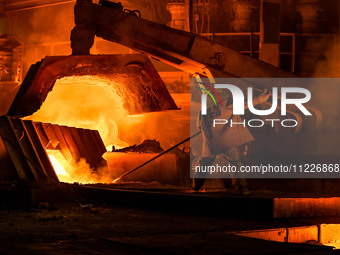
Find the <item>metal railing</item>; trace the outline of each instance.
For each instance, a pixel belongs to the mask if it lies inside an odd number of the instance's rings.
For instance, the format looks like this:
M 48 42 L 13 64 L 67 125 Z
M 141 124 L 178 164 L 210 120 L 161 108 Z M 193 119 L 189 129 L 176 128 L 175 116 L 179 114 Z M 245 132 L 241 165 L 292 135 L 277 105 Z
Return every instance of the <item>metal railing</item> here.
M 291 37 L 291 51 L 280 51 L 280 55 L 290 55 L 291 57 L 291 66 L 290 70 L 291 72 L 295 72 L 296 66 L 296 54 L 297 56 L 296 47 L 296 43 L 297 37 L 329 37 L 335 40 L 337 35 L 333 34 L 319 34 L 297 33 L 280 33 L 280 38 L 285 37 Z M 200 34 L 201 36 L 206 37 L 210 39 L 213 39 L 217 37 L 233 37 L 240 36 L 249 37 L 249 49 L 247 50 L 243 50 L 239 51 L 240 53 L 250 55 L 248 56 L 254 57 L 254 53 L 259 53 L 259 50 L 254 50 L 253 47 L 254 40 L 254 36 L 260 36 L 260 32 L 239 32 L 235 33 L 204 33 Z M 313 52 L 299 52 L 299 54 L 310 54 Z

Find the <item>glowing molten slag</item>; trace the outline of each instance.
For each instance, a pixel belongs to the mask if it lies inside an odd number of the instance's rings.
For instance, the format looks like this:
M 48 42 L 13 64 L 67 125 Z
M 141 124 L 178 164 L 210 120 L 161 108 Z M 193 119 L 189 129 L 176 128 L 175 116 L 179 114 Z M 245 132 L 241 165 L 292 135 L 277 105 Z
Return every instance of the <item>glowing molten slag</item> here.
M 118 85 L 113 86 L 114 82 L 110 79 L 97 76 L 88 75 L 84 76 L 75 76 L 65 77 L 56 81 L 52 91 L 48 95 L 42 106 L 36 113 L 29 117 L 31 120 L 73 127 L 85 128 L 86 129 L 98 130 L 105 145 L 122 144 L 126 146 L 126 144 L 118 139 L 118 128 L 117 123 L 121 122 L 128 113 L 124 106 L 123 98 L 116 89 L 112 89 Z
M 39 110 L 34 114 L 27 118 L 34 121 L 94 130 L 98 130 L 106 148 L 111 150 L 113 144 L 117 149 L 135 144 L 140 144 L 146 139 L 154 139 L 158 140 L 163 148 L 166 149 L 188 137 L 190 133 L 189 128 L 190 114 L 189 93 L 172 95 L 177 105 L 183 110 L 179 111 L 172 111 L 148 113 L 135 115 L 129 115 L 128 109 L 137 109 L 141 105 L 134 105 L 137 100 L 131 100 L 138 96 L 138 91 L 134 94 L 130 91 L 125 91 L 124 86 L 106 77 L 95 76 L 91 75 L 75 76 L 65 77 L 57 80 L 52 90 L 49 94 Z M 53 165 L 60 181 L 66 182 L 93 183 L 111 183 L 113 179 L 107 169 L 91 169 L 84 159 L 77 162 L 66 160 L 58 150 L 47 150 Z
M 56 150 L 46 150 L 47 152 L 52 165 L 58 177 L 59 181 L 66 182 L 70 179 L 70 177 L 66 169 L 69 168 L 70 168 L 70 166 L 63 156 L 60 151 Z
M 67 173 L 64 167 L 58 160 L 54 155 L 49 155 L 50 160 L 54 169 L 56 173 L 60 180 L 61 175 L 62 176 L 67 175 Z
M 52 165 L 58 177 L 59 181 L 64 182 L 72 183 L 76 182 L 81 183 L 109 183 L 113 181 L 109 174 L 106 167 L 101 168 L 97 169 L 92 169 L 87 162 L 83 159 L 77 162 L 73 160 L 69 162 L 66 160 L 59 150 L 46 150 L 49 156 Z

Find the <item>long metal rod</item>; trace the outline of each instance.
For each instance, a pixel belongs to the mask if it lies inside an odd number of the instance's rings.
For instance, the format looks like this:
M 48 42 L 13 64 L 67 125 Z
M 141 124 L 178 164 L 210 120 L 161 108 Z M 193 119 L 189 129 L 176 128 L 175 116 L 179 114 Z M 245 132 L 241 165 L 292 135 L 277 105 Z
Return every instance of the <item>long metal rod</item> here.
M 159 154 L 153 158 L 149 160 L 141 165 L 123 174 L 117 178 L 113 180 L 113 183 L 117 182 L 123 178 L 124 177 L 134 172 L 144 166 L 156 159 L 167 153 L 184 143 L 188 141 L 202 133 L 202 131 L 199 131 L 199 132 L 184 140 L 177 144 L 165 151 Z

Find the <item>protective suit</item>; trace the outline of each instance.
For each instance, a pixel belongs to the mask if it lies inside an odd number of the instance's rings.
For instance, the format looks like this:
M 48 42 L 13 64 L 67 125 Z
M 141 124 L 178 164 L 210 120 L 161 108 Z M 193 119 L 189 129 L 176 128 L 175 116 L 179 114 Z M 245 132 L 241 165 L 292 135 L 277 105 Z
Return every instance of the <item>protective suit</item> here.
M 232 159 L 234 165 L 239 169 L 242 165 L 242 164 L 239 154 L 239 148 L 255 140 L 247 127 L 242 124 L 243 121 L 240 115 L 233 115 L 232 107 L 231 103 L 227 104 L 229 99 L 222 101 L 222 105 L 212 106 L 207 110 L 207 114 L 203 116 L 199 115 L 197 126 L 202 132 L 202 155 L 199 161 L 200 165 L 205 165 L 207 166 L 212 165 L 217 155 L 225 155 Z M 243 177 L 237 179 L 233 179 L 233 187 L 242 194 L 249 194 L 246 181 Z M 253 99 L 253 106 L 261 104 L 267 101 L 270 95 L 266 90 L 263 93 Z M 197 191 L 203 186 L 205 180 L 200 172 L 199 178 L 193 178 L 193 189 Z M 224 125 L 217 125 L 213 127 L 213 119 L 223 119 L 228 120 L 228 124 Z M 230 120 L 234 123 L 232 127 L 230 125 Z M 245 108 L 249 108 L 248 107 L 245 103 Z

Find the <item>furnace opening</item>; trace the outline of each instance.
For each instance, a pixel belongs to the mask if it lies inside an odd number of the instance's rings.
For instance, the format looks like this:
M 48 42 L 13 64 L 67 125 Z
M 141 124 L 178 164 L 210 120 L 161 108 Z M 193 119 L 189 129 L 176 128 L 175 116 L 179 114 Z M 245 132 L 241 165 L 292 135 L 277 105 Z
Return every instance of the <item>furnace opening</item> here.
M 129 101 L 130 94 L 124 94 L 125 100 L 123 100 L 122 95 L 118 88 L 123 86 L 108 78 L 91 75 L 84 76 L 75 76 L 65 77 L 57 80 L 52 90 L 49 94 L 39 110 L 26 119 L 40 122 L 57 124 L 71 127 L 75 127 L 94 130 L 98 130 L 103 141 L 106 147 L 113 147 L 111 146 L 122 147 L 128 146 L 128 144 L 119 139 L 119 124 L 125 121 L 129 111 L 124 106 L 124 101 Z M 134 107 L 133 102 L 128 102 Z

